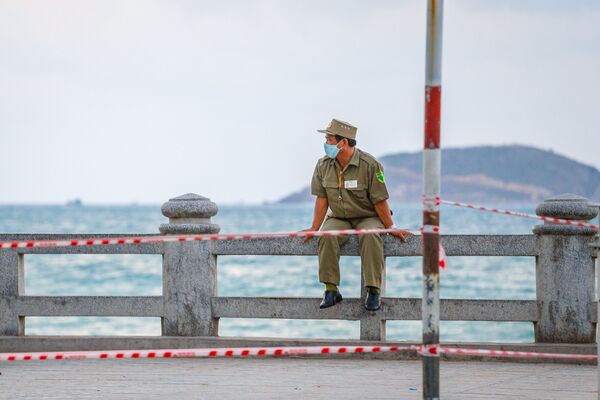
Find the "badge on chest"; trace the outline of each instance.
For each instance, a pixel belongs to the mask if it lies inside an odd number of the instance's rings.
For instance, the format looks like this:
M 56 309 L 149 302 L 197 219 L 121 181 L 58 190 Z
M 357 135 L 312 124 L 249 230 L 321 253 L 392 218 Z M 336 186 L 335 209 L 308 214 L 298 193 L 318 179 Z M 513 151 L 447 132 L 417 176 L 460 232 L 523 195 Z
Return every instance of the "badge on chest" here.
M 347 180 L 345 181 L 344 182 L 344 188 L 347 189 L 352 189 L 357 188 L 358 184 L 357 185 L 357 180 Z

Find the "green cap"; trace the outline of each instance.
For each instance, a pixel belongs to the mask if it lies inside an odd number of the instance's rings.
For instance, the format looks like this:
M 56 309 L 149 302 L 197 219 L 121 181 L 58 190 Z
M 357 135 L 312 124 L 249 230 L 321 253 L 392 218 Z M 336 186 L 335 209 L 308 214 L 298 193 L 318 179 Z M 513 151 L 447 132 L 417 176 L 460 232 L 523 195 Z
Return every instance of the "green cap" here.
M 350 139 L 356 139 L 357 128 L 353 126 L 346 122 L 335 119 L 332 120 L 326 129 L 322 130 L 318 130 L 318 132 L 334 135 L 338 135 Z

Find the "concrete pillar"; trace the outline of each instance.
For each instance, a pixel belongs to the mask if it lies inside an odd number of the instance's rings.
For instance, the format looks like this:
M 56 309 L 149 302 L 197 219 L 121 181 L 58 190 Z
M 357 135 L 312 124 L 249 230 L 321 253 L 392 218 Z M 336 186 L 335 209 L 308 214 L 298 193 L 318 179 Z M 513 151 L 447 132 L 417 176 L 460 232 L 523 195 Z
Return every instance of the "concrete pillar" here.
M 14 304 L 18 297 L 24 292 L 23 255 L 18 254 L 16 250 L 8 249 L 0 250 L 0 336 L 20 336 L 24 335 L 24 317 L 18 315 L 14 309 Z
M 600 272 L 598 269 L 600 265 L 600 232 L 597 232 L 595 239 L 592 243 L 591 246 L 596 257 L 596 287 L 600 289 Z M 600 334 L 598 334 L 598 329 L 600 325 L 597 324 L 596 339 L 596 348 L 599 361 L 600 359 L 600 344 L 598 341 L 600 338 Z M 598 394 L 600 400 L 600 363 L 598 363 L 597 370 Z M 597 321 L 600 321 L 600 296 L 597 296 L 596 300 L 597 308 Z M 597 208 L 595 209 L 600 209 L 600 204 L 592 204 L 591 206 Z M 598 226 L 600 226 L 600 217 L 598 222 L 599 222 Z
M 217 262 L 216 257 L 211 250 L 214 243 L 202 241 L 203 242 L 175 242 L 165 243 L 165 252 L 163 258 L 163 285 L 164 315 L 162 321 L 162 336 L 218 336 L 218 319 L 212 317 L 211 298 L 217 294 Z M 218 225 L 211 223 L 211 217 L 217 214 L 218 209 L 215 203 L 204 197 L 191 193 L 171 199 L 161 207 L 162 214 L 169 218 L 169 223 L 160 225 L 159 229 L 162 234 L 201 234 L 218 233 L 220 229 Z
M 386 340 L 386 321 L 381 319 L 381 309 L 374 312 L 365 310 L 361 304 L 362 314 L 360 320 L 360 340 L 366 340 L 381 341 Z M 361 270 L 361 302 L 365 301 L 367 294 L 367 289 L 365 285 L 364 277 Z M 386 279 L 386 272 L 384 267 L 381 286 L 381 296 L 383 300 L 385 293 Z M 382 299 L 382 310 L 385 306 Z
M 538 320 L 535 324 L 535 342 L 574 343 L 595 343 L 595 324 L 590 322 L 591 312 L 591 305 L 594 301 L 594 261 L 592 257 L 592 250 L 589 245 L 595 233 L 593 229 L 553 223 L 547 221 L 542 225 L 535 226 L 533 231 L 536 236 L 536 244 L 538 252 L 536 259 L 536 291 L 538 306 Z M 542 216 L 587 221 L 595 217 L 599 212 L 589 205 L 589 200 L 572 194 L 563 194 L 546 200 L 536 208 L 536 214 Z

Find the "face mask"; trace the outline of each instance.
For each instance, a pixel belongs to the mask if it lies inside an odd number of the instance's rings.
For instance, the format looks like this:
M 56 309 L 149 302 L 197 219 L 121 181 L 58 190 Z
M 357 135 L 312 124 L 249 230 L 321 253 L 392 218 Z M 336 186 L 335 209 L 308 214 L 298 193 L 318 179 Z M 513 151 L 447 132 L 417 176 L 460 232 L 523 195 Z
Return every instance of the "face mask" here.
M 340 150 L 337 146 L 338 145 L 333 145 L 326 143 L 324 143 L 324 150 L 326 155 L 330 158 L 336 158 Z

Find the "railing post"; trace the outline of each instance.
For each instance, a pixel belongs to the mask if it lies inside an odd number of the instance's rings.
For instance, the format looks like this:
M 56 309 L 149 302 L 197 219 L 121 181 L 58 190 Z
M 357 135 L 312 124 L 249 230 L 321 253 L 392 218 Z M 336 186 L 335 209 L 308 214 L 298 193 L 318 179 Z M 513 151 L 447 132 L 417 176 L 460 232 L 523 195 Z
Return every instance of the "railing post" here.
M 595 343 L 595 325 L 590 321 L 591 313 L 590 305 L 594 302 L 594 262 L 589 244 L 594 231 L 589 228 L 558 224 L 547 221 L 542 225 L 535 226 L 533 231 L 536 236 L 536 243 L 538 254 L 536 258 L 536 294 L 538 305 L 538 320 L 535 324 L 535 342 L 574 343 Z M 536 208 L 536 213 L 541 216 L 586 221 L 595 217 L 599 212 L 589 205 L 589 200 L 572 194 L 564 194 L 546 200 Z
M 600 264 L 600 230 L 596 234 L 595 238 L 591 245 L 593 249 L 596 259 L 595 258 L 596 269 L 595 267 L 596 275 L 596 286 L 597 294 L 600 289 L 600 270 L 599 272 Z M 600 400 L 600 362 L 597 362 L 597 371 L 598 397 Z M 596 330 L 596 349 L 598 357 L 598 360 L 600 360 L 600 344 L 599 342 L 600 336 Z M 597 317 L 597 321 L 600 321 L 600 295 L 597 295 L 596 301 L 597 311 L 596 315 Z M 600 206 L 599 202 L 594 204 L 589 205 L 597 210 L 600 210 Z M 598 226 L 600 226 L 600 216 L 598 219 Z M 600 326 L 597 322 L 597 331 Z
M 381 319 L 381 311 L 375 311 L 375 312 L 363 310 L 360 321 L 360 339 L 365 340 L 382 341 L 386 340 L 386 321 Z M 367 295 L 367 289 L 365 285 L 364 277 L 361 272 L 361 299 L 365 299 Z M 385 269 L 384 267 L 381 286 L 381 297 L 383 298 L 385 294 L 385 288 L 386 276 Z
M 14 304 L 19 295 L 23 294 L 24 277 L 23 270 L 23 256 L 18 254 L 16 250 L 8 249 L 0 250 L 0 336 L 20 336 L 24 335 L 24 317 L 18 315 L 14 309 Z
M 213 243 L 206 241 L 194 242 L 173 242 L 165 243 L 165 250 L 163 258 L 163 289 L 164 315 L 162 321 L 162 335 L 167 336 L 218 336 L 218 319 L 212 317 L 211 298 L 217 294 L 217 262 L 216 257 L 211 250 Z M 218 233 L 220 229 L 218 225 L 212 224 L 210 218 L 217 214 L 218 209 L 215 203 L 204 197 L 191 193 L 171 199 L 161 207 L 163 215 L 169 218 L 169 223 L 161 225 L 159 229 L 162 234 L 195 234 Z

